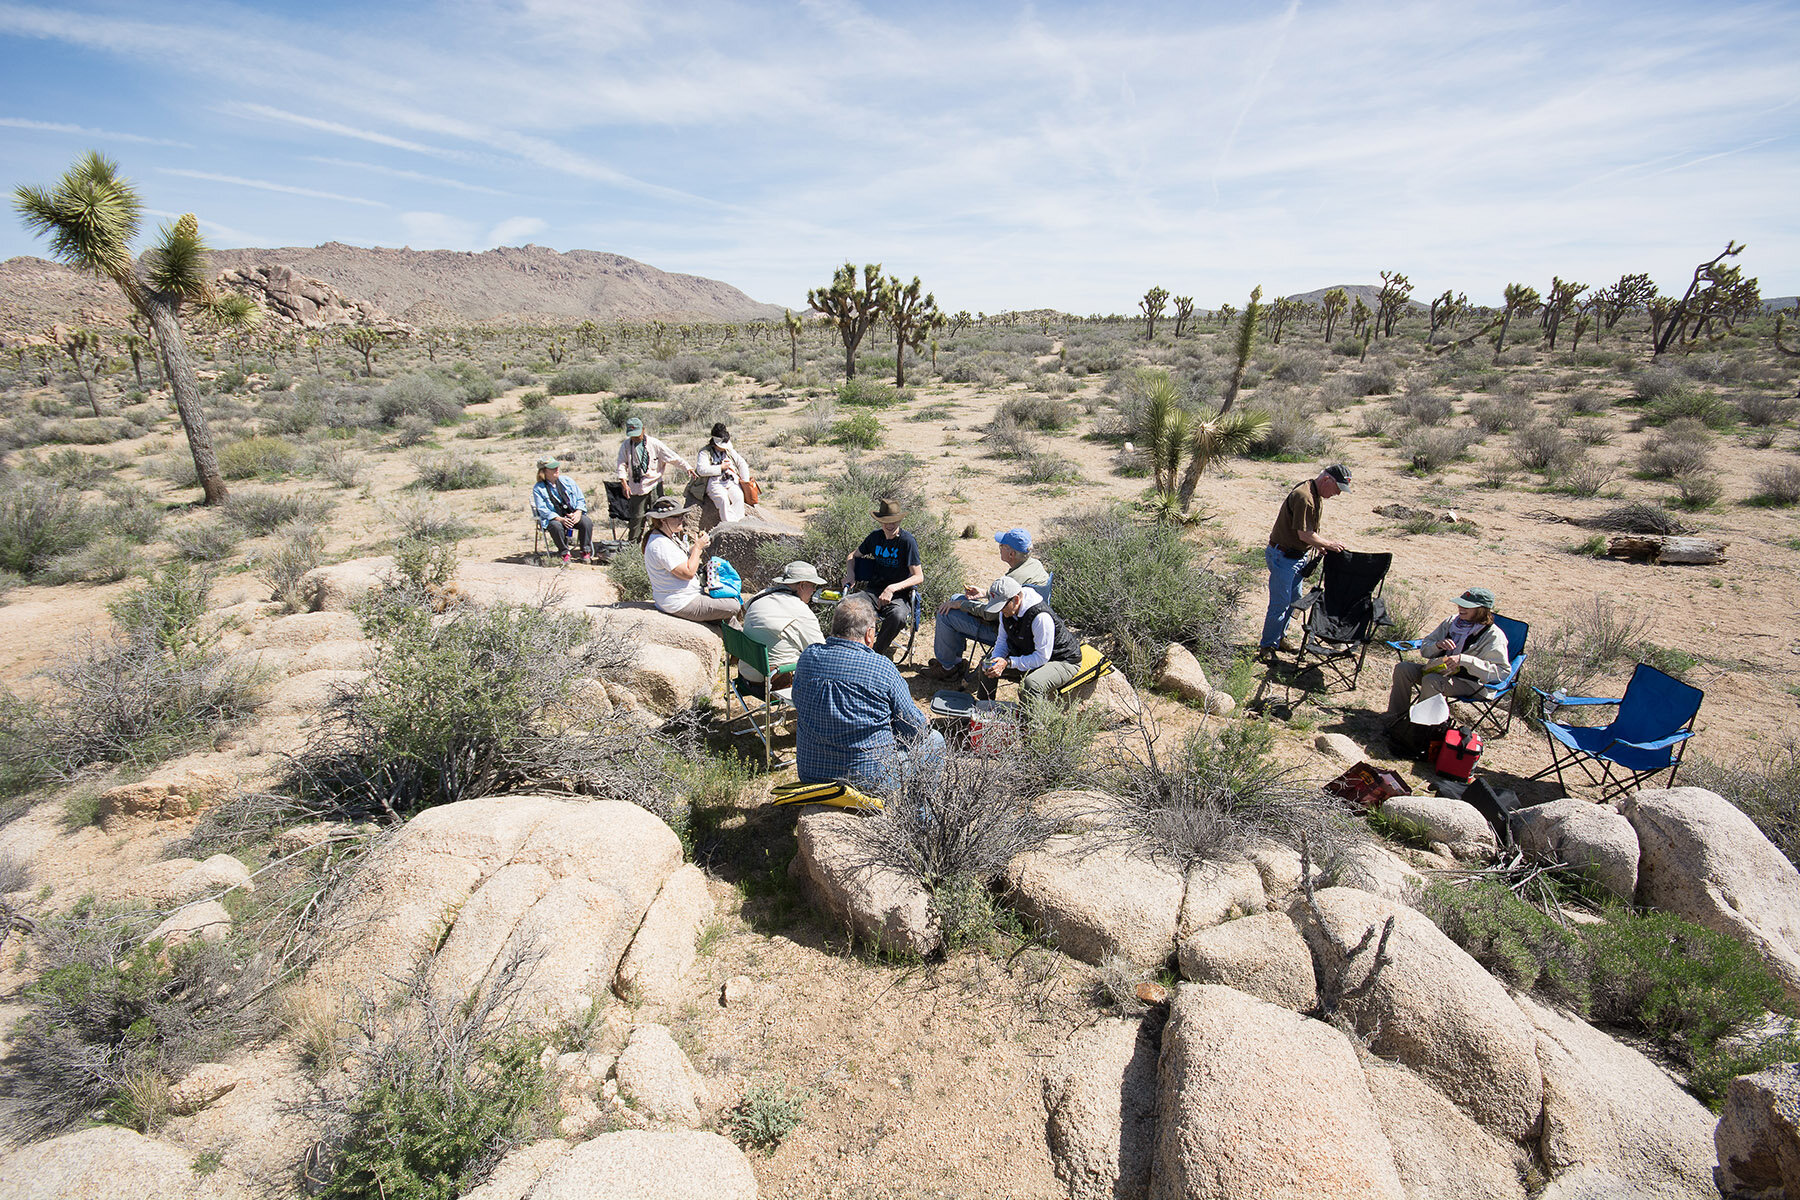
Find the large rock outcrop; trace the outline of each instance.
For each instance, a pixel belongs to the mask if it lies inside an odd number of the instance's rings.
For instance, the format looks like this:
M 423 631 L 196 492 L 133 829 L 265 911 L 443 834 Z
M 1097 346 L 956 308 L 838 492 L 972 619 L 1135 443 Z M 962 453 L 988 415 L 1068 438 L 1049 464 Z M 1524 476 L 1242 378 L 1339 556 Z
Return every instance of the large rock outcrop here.
M 1068 1047 L 1051 1062 L 1043 1081 L 1043 1098 L 1047 1116 L 1047 1136 L 1057 1175 L 1068 1187 L 1070 1200 L 1141 1200 L 1147 1194 L 1155 1141 L 1156 1045 L 1142 1021 L 1110 1019 L 1073 1037 Z
M 943 938 L 927 892 L 918 880 L 874 859 L 856 833 L 856 822 L 867 819 L 856 814 L 832 808 L 816 808 L 801 815 L 796 828 L 798 851 L 789 870 L 813 905 L 849 929 L 856 938 L 902 955 L 926 955 L 937 949 Z
M 1493 1136 L 1420 1077 L 1405 1067 L 1365 1055 L 1363 1061 L 1367 1083 L 1409 1200 L 1524 1200 L 1526 1192 L 1522 1177 L 1526 1156 L 1518 1146 Z
M 1178 955 L 1182 977 L 1195 982 L 1224 985 L 1297 1012 L 1309 1011 L 1317 1005 L 1317 987 L 1312 957 L 1304 940 L 1287 914 L 1274 911 L 1245 917 L 1192 933 L 1181 940 Z
M 107 1125 L 86 1129 L 22 1148 L 0 1160 L 0 1200 L 41 1200 L 47 1196 L 75 1200 L 142 1200 L 146 1197 L 174 1200 L 200 1196 L 203 1180 L 189 1169 L 193 1156 L 178 1147 L 146 1137 L 123 1127 Z
M 1511 832 L 1517 846 L 1541 860 L 1566 863 L 1585 872 L 1610 893 L 1628 902 L 1634 901 L 1638 880 L 1640 849 L 1638 836 L 1630 821 L 1611 806 L 1570 797 L 1518 810 L 1511 819 Z
M 493 983 L 510 961 L 531 960 L 522 997 L 525 1012 L 555 1020 L 583 1011 L 614 985 L 617 967 L 651 904 L 682 859 L 679 841 L 665 823 L 635 804 L 517 794 L 475 799 L 425 810 L 369 856 L 344 888 L 327 928 L 327 949 L 312 979 L 372 998 L 390 995 L 421 969 L 430 996 L 453 1004 Z
M 1731 1081 L 1714 1138 L 1717 1160 L 1715 1181 L 1723 1195 L 1733 1196 L 1743 1191 L 1755 1195 L 1778 1188 L 1787 1196 L 1800 1196 L 1800 1063 L 1783 1063 Z
M 686 707 L 696 699 L 711 695 L 720 681 L 723 658 L 723 641 L 715 626 L 671 616 L 649 605 L 626 604 L 594 612 L 596 629 L 621 635 L 637 647 L 636 661 L 622 672 L 620 680 L 649 706 L 664 714 Z
M 682 1131 L 623 1131 L 600 1135 L 571 1149 L 547 1168 L 525 1196 L 531 1200 L 755 1200 L 758 1188 L 749 1161 L 737 1147 L 718 1134 Z
M 718 525 L 712 528 L 708 554 L 728 560 L 740 574 L 746 598 L 763 589 L 785 563 L 799 558 L 803 530 L 783 520 L 769 508 L 751 506 L 740 521 Z M 813 565 L 828 580 L 841 573 L 842 564 L 822 563 Z
M 1623 802 L 1623 813 L 1637 832 L 1641 850 L 1637 902 L 1675 913 L 1753 947 L 1785 985 L 1790 997 L 1800 1001 L 1800 871 L 1765 837 L 1752 820 L 1724 798 L 1699 787 L 1642 790 Z
M 1338 1030 L 1222 986 L 1183 984 L 1173 1000 L 1158 1067 L 1156 1156 L 1150 1196 L 1155 1200 L 1333 1200 L 1401 1200 L 1406 1195 L 1354 1048 Z
M 638 1001 L 667 1005 L 679 1002 L 684 993 L 683 978 L 697 959 L 696 944 L 702 926 L 712 917 L 714 908 L 702 870 L 690 864 L 683 864 L 665 882 L 638 929 L 619 967 L 617 985 L 619 992 Z
M 1166 962 L 1175 951 L 1177 926 L 1185 891 L 1185 875 L 1177 868 L 1135 855 L 1098 837 L 1061 834 L 1050 839 L 1043 848 L 1018 855 L 1007 868 L 1006 879 L 1015 909 L 1055 935 L 1057 947 L 1074 957 L 1096 965 L 1110 957 L 1119 957 L 1140 968 L 1154 968 Z
M 1544 1101 L 1535 1030 L 1498 982 L 1421 913 L 1354 889 L 1332 888 L 1317 893 L 1316 906 L 1294 905 L 1294 914 L 1314 952 L 1321 991 L 1365 1038 L 1374 1053 L 1410 1066 L 1493 1134 L 1510 1139 L 1523 1139 L 1536 1124 Z

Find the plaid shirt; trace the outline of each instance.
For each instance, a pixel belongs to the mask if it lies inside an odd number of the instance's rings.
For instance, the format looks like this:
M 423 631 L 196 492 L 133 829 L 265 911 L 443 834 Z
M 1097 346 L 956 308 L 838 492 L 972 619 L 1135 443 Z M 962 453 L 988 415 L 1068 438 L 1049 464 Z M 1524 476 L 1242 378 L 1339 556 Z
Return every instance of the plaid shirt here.
M 797 660 L 792 697 L 797 716 L 797 775 L 803 783 L 879 778 L 890 765 L 897 744 L 902 751 L 929 732 L 928 721 L 913 701 L 906 684 L 893 662 L 858 641 L 832 636 L 822 643 L 807 647 Z

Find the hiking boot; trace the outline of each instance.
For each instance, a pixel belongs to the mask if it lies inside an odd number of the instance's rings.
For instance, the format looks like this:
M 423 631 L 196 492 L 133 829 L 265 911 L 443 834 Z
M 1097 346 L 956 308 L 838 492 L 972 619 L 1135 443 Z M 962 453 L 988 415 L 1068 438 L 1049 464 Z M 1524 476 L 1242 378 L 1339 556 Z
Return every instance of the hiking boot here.
M 562 567 L 568 567 L 571 562 L 571 556 L 568 552 L 564 552 L 560 557 L 560 563 Z
M 953 681 L 964 675 L 968 664 L 960 662 L 954 666 L 947 667 L 934 657 L 929 661 L 926 671 L 927 676 L 933 680 L 945 682 Z

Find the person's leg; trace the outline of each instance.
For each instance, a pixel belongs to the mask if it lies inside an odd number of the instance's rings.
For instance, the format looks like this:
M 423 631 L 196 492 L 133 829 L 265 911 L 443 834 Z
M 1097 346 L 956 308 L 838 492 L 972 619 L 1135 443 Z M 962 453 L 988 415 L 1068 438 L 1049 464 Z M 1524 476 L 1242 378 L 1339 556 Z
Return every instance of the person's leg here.
M 552 520 L 545 529 L 558 554 L 568 555 L 570 545 L 569 532 L 560 520 Z
M 593 554 L 593 524 L 591 516 L 583 511 L 576 528 L 579 535 L 579 544 L 583 553 L 589 555 Z
M 713 479 L 708 482 L 706 491 L 708 496 L 718 511 L 721 523 L 728 523 L 741 520 L 743 516 L 743 495 L 737 484 L 720 479 Z
M 649 494 L 641 495 L 627 495 L 626 502 L 629 514 L 628 524 L 629 528 L 628 538 L 631 543 L 636 544 L 641 542 L 644 530 L 646 512 L 650 499 Z
M 942 732 L 934 729 L 926 735 L 913 743 L 910 748 L 896 755 L 896 768 L 902 778 L 910 779 L 917 786 L 932 786 L 943 771 L 947 752 L 946 740 Z
M 1265 559 L 1269 572 L 1269 604 L 1258 646 L 1264 650 L 1272 649 L 1279 643 L 1288 625 L 1290 608 L 1298 597 L 1300 586 L 1299 571 L 1305 559 L 1290 559 L 1277 548 L 1272 546 L 1265 548 Z
M 1387 718 L 1393 722 L 1406 717 L 1412 702 L 1413 689 L 1422 689 L 1422 680 L 1439 678 L 1436 676 L 1424 676 L 1425 663 L 1413 660 L 1401 660 L 1394 667 L 1386 713 Z
M 671 614 L 689 620 L 700 622 L 721 621 L 737 615 L 742 606 L 740 599 L 718 598 L 703 595 L 690 600 L 682 607 Z
M 910 615 L 910 603 L 904 604 L 897 601 L 881 602 L 877 600 L 876 605 L 879 618 L 877 637 L 873 648 L 877 653 L 886 654 L 897 636 L 905 627 Z
M 1443 695 L 1447 701 L 1459 699 L 1475 694 L 1481 687 L 1480 682 L 1472 678 L 1441 673 L 1424 676 L 1420 684 L 1420 699 L 1433 695 Z
M 1020 684 L 1022 697 L 1041 697 L 1052 696 L 1080 672 L 1080 663 L 1052 661 L 1023 675 Z
M 934 655 L 945 668 L 953 668 L 963 663 L 969 640 L 988 646 L 993 646 L 997 633 L 997 626 L 983 621 L 963 609 L 952 609 L 936 619 L 933 648 Z

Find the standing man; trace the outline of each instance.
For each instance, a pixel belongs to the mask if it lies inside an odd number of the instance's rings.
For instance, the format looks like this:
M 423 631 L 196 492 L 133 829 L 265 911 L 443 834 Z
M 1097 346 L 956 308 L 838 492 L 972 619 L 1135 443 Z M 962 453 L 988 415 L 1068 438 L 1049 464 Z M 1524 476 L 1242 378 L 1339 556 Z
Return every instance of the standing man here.
M 1022 697 L 1045 697 L 1054 694 L 1079 674 L 1082 656 L 1080 640 L 1034 589 L 1026 588 L 1009 576 L 994 581 L 988 592 L 984 611 L 999 617 L 999 630 L 993 653 L 981 672 L 987 681 L 997 681 L 1008 668 L 1021 674 L 1020 687 Z
M 1348 488 L 1352 476 L 1342 464 L 1331 464 L 1315 478 L 1296 485 L 1285 498 L 1269 536 L 1265 557 L 1269 572 L 1269 603 L 1259 642 L 1259 657 L 1267 657 L 1280 647 L 1290 616 L 1290 608 L 1299 596 L 1300 573 L 1309 550 L 1316 549 L 1324 553 L 1344 551 L 1344 545 L 1320 536 L 1323 503 Z
M 851 570 L 851 582 L 861 591 L 869 593 L 875 602 L 880 627 L 872 647 L 877 654 L 887 655 L 894 639 L 910 620 L 913 591 L 924 579 L 921 557 L 915 537 L 900 528 L 906 512 L 891 499 L 882 499 L 872 514 L 879 528 L 869 534 L 847 560 Z
M 796 664 L 792 698 L 797 714 L 797 778 L 804 783 L 843 781 L 863 791 L 892 799 L 915 773 L 941 771 L 945 750 L 944 735 L 931 729 L 925 715 L 913 701 L 906 683 L 893 663 L 875 651 L 877 618 L 871 596 L 860 594 L 847 597 L 835 609 L 828 639 L 803 651 Z
M 926 671 L 932 679 L 947 681 L 957 679 L 966 669 L 965 653 L 968 641 L 972 640 L 986 646 L 994 646 L 1000 623 L 986 613 L 987 592 L 971 580 L 963 592 L 951 597 L 938 607 L 934 638 L 934 656 Z M 1001 559 L 1007 568 L 1006 576 L 1042 595 L 1051 578 L 1042 561 L 1032 556 L 1032 537 L 1024 528 L 1014 528 L 994 535 Z
M 625 424 L 626 439 L 620 446 L 617 461 L 618 477 L 625 490 L 629 511 L 629 540 L 639 542 L 643 535 L 645 512 L 651 498 L 663 496 L 663 474 L 668 465 L 677 465 L 693 474 L 692 466 L 663 442 L 647 435 L 642 418 L 632 417 Z

